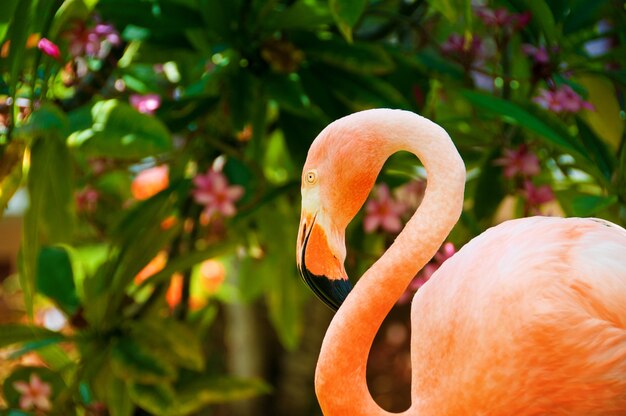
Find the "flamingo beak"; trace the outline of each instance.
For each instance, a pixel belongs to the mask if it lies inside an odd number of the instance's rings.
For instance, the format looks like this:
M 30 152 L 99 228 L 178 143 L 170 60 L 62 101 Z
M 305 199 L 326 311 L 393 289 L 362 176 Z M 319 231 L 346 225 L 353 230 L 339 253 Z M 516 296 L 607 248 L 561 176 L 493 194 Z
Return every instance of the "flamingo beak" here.
M 342 239 L 328 232 L 327 228 L 322 225 L 324 221 L 319 214 L 311 214 L 303 211 L 298 237 L 297 258 L 298 269 L 305 282 L 318 298 L 333 310 L 337 311 L 349 293 L 352 287 L 345 271 L 342 260 L 340 261 L 336 248 L 343 243 Z

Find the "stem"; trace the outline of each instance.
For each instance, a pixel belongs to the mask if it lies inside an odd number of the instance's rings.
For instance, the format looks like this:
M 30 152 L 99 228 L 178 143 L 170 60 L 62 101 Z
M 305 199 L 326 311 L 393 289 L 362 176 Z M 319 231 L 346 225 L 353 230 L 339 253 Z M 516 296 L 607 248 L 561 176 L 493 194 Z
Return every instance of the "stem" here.
M 183 280 L 181 292 L 181 300 L 178 306 L 174 311 L 174 316 L 180 320 L 184 320 L 187 316 L 189 309 L 191 278 L 191 269 L 187 269 L 183 274 Z M 194 251 L 194 244 L 198 236 L 199 222 L 202 209 L 197 204 L 190 207 L 191 214 L 184 220 L 193 220 L 194 225 L 186 240 L 186 251 Z M 186 202 L 192 202 L 189 197 Z

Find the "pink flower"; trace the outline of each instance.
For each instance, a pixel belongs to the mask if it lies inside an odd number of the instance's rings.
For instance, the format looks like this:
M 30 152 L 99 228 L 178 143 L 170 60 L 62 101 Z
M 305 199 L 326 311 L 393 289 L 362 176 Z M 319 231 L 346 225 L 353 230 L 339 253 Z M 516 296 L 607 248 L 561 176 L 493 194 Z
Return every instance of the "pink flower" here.
M 45 54 L 57 60 L 60 60 L 60 51 L 58 46 L 46 38 L 41 38 L 38 43 L 37 47 Z
M 495 9 L 495 10 L 484 7 L 476 9 L 476 13 L 486 26 L 503 28 L 507 27 L 511 27 L 516 30 L 522 29 L 524 27 L 528 24 L 531 18 L 530 12 L 526 12 L 519 14 L 511 13 L 504 8 Z
M 511 178 L 517 175 L 526 176 L 534 176 L 540 172 L 540 168 L 539 161 L 536 155 L 528 150 L 527 144 L 522 144 L 515 150 L 505 148 L 503 157 L 494 161 L 495 165 L 503 166 L 505 178 Z
M 99 192 L 95 189 L 89 186 L 88 186 L 76 192 L 75 197 L 76 204 L 78 211 L 83 212 L 93 212 L 96 210 L 98 201 L 100 196 Z
M 104 44 L 115 46 L 120 44 L 121 40 L 119 34 L 113 25 L 100 23 L 98 18 L 96 18 L 96 26 L 88 28 L 85 22 L 77 22 L 71 30 L 64 35 L 69 40 L 69 52 L 75 57 L 81 57 L 86 56 L 99 58 L 103 58 L 106 50 L 102 48 Z
M 24 410 L 32 410 L 49 411 L 51 407 L 50 397 L 52 392 L 50 384 L 42 381 L 37 374 L 31 373 L 30 379 L 28 383 L 24 381 L 17 381 L 12 384 L 15 390 L 21 394 L 19 401 L 20 408 Z
M 140 172 L 133 180 L 131 184 L 131 192 L 134 198 L 138 200 L 145 200 L 165 189 L 169 186 L 169 167 L 166 165 L 162 165 L 146 169 Z
M 481 38 L 475 35 L 473 35 L 469 44 L 466 44 L 466 37 L 460 34 L 452 33 L 448 38 L 441 46 L 443 52 L 450 55 L 456 55 L 467 60 L 471 61 L 484 58 L 485 53 L 483 47 Z
M 374 231 L 379 227 L 386 232 L 395 233 L 400 232 L 402 225 L 400 218 L 407 208 L 404 205 L 392 199 L 388 186 L 385 184 L 381 184 L 376 189 L 374 199 L 369 199 L 365 206 L 365 211 L 364 228 L 365 232 L 370 233 Z
M 525 180 L 523 187 L 522 194 L 526 201 L 526 214 L 532 213 L 534 214 L 538 214 L 540 205 L 554 200 L 554 195 L 552 190 L 549 185 L 544 185 L 537 187 L 529 180 Z
M 203 213 L 208 220 L 216 214 L 220 214 L 226 217 L 231 217 L 235 215 L 236 209 L 234 204 L 243 196 L 244 192 L 243 187 L 236 185 L 230 186 L 226 177 L 221 173 L 210 168 L 205 175 L 200 174 L 194 177 L 193 182 L 196 187 L 192 192 L 194 199 L 197 203 L 205 206 Z
M 556 113 L 576 113 L 583 109 L 591 110 L 591 111 L 595 110 L 592 104 L 582 99 L 572 88 L 567 85 L 562 85 L 561 87 L 553 91 L 542 89 L 539 93 L 539 95 L 533 98 L 533 101 L 543 108 L 548 109 Z
M 160 107 L 161 101 L 161 97 L 157 94 L 147 94 L 143 95 L 137 94 L 132 94 L 129 98 L 130 104 L 141 113 L 149 114 L 153 114 Z
M 396 201 L 400 204 L 410 213 L 418 208 L 424 196 L 426 188 L 426 180 L 413 180 L 395 189 L 394 194 Z
M 424 266 L 413 279 L 406 290 L 401 296 L 398 301 L 399 304 L 404 304 L 410 301 L 417 290 L 426 283 L 444 262 L 456 253 L 456 249 L 453 243 L 449 242 L 445 242 L 440 248 L 431 261 Z
M 528 56 L 532 57 L 535 63 L 542 64 L 546 64 L 550 62 L 550 57 L 545 47 L 544 46 L 536 47 L 530 44 L 522 44 L 522 51 Z
M 435 262 L 440 266 L 448 259 L 453 256 L 456 252 L 455 245 L 451 242 L 445 242 L 440 248 L 434 257 Z

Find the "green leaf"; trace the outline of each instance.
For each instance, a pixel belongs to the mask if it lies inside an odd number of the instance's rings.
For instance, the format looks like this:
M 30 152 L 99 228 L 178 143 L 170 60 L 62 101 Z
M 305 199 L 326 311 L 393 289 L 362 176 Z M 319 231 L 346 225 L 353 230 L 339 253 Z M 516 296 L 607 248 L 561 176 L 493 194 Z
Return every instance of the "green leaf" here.
M 590 159 L 595 163 L 595 167 L 599 170 L 607 182 L 611 179 L 616 162 L 616 158 L 603 141 L 599 139 L 589 127 L 577 116 L 576 121 L 580 137 L 588 153 L 587 154 Z
M 265 206 L 257 212 L 258 224 L 260 230 L 259 241 L 260 245 L 264 247 L 265 257 L 257 269 L 249 270 L 248 276 L 240 276 L 241 284 L 245 285 L 245 279 L 263 279 L 265 287 L 270 319 L 279 336 L 281 342 L 288 350 L 297 347 L 301 334 L 304 329 L 302 323 L 302 307 L 308 296 L 306 289 L 298 275 L 292 259 L 295 258 L 295 246 L 290 243 L 297 231 L 299 221 L 292 209 L 287 197 L 282 197 Z
M 494 165 L 494 161 L 500 156 L 500 149 L 496 149 L 488 155 L 481 167 L 473 198 L 474 199 L 473 212 L 478 221 L 487 220 L 493 216 L 499 205 L 506 195 L 506 191 L 502 173 L 502 167 Z
M 46 364 L 49 368 L 57 372 L 65 371 L 70 367 L 76 364 L 75 360 L 69 357 L 67 352 L 63 348 L 57 344 L 50 344 L 42 347 L 38 349 L 38 354 Z
M 537 32 L 543 32 L 543 33 L 549 45 L 557 45 L 559 38 L 553 14 L 547 2 L 543 0 L 533 0 L 529 1 L 524 1 L 524 7 L 520 11 L 530 11 L 532 15 L 532 18 L 529 25 Z
M 0 44 L 4 44 L 5 36 L 9 28 L 9 25 L 13 17 L 14 12 L 16 7 L 18 3 L 18 0 L 5 0 L 0 3 Z
M 395 89 L 392 85 L 383 79 L 377 77 L 346 73 L 342 71 L 337 70 L 329 72 L 317 72 L 320 77 L 329 87 L 337 97 L 340 100 L 353 111 L 358 111 L 371 108 L 380 107 L 389 108 L 410 109 L 411 107 L 402 94 Z
M 532 15 L 530 22 L 531 27 L 535 33 L 543 33 L 549 45 L 554 45 L 558 44 L 558 34 L 554 16 L 549 4 L 544 0 L 508 0 L 518 12 L 529 11 Z
M 567 35 L 594 25 L 598 22 L 602 10 L 608 1 L 606 0 L 598 0 L 591 2 L 584 0 L 574 0 L 569 2 L 568 6 L 569 13 L 568 13 L 563 25 L 563 33 Z
M 133 403 L 152 414 L 159 416 L 168 416 L 173 414 L 171 410 L 176 409 L 176 397 L 174 392 L 170 385 L 164 383 L 156 385 L 150 385 L 134 383 L 130 383 L 128 392 Z
M 470 0 L 429 0 L 428 2 L 431 7 L 441 13 L 448 21 L 453 22 L 457 22 L 459 18 L 459 13 L 463 12 L 469 8 L 470 4 Z
M 257 80 L 247 71 L 239 70 L 230 75 L 229 82 L 226 87 L 226 94 L 228 101 L 232 123 L 235 130 L 239 131 L 243 130 L 252 119 L 252 115 L 254 111 L 254 104 L 258 96 Z
M 198 0 L 199 12 L 203 19 L 205 27 L 208 28 L 211 40 L 223 42 L 227 42 L 231 40 L 233 33 L 239 25 L 238 17 L 240 16 L 240 1 L 208 0 Z
M 310 39 L 303 39 L 299 46 L 303 47 L 306 55 L 309 59 L 318 61 L 351 72 L 363 74 L 381 75 L 393 71 L 395 67 L 395 63 L 383 46 L 375 44 L 357 42 L 350 45 L 335 38 L 323 41 L 308 38 Z
M 188 29 L 202 27 L 203 23 L 200 11 L 177 1 L 161 1 L 157 2 L 147 1 L 107 0 L 99 0 L 98 5 L 98 11 L 102 16 L 104 21 L 113 21 L 121 32 L 129 25 L 146 28 L 150 31 L 150 41 L 163 44 L 177 46 L 185 45 L 186 41 L 184 32 Z
M 83 0 L 65 0 L 56 12 L 49 31 L 48 36 L 53 39 L 57 38 L 58 34 L 65 28 L 68 23 L 75 19 L 78 20 L 83 21 L 87 19 L 93 7 L 92 5 L 88 4 Z
M 24 56 L 28 33 L 31 20 L 31 9 L 33 4 L 33 0 L 19 0 L 19 5 L 15 10 L 12 21 L 10 23 L 8 31 L 5 35 L 7 39 L 11 40 L 8 57 L 5 64 L 10 72 L 9 82 L 9 95 L 14 98 L 16 95 L 17 84 L 19 79 L 18 74 L 23 67 L 22 63 Z M 14 112 L 15 104 L 15 99 L 11 105 L 11 112 Z
M 95 103 L 92 107 L 81 109 L 70 115 L 70 120 L 79 130 L 70 135 L 68 142 L 69 146 L 77 147 L 87 155 L 133 159 L 156 155 L 171 150 L 171 136 L 167 129 L 160 120 L 152 116 L 140 113 L 128 104 L 113 99 Z
M 75 313 L 80 305 L 75 286 L 71 260 L 66 250 L 61 247 L 43 247 L 39 254 L 36 275 L 37 288 L 38 292 L 50 298 L 56 302 L 62 310 L 71 315 Z
M 264 28 L 269 30 L 314 29 L 320 26 L 332 23 L 333 19 L 327 4 L 314 0 L 298 0 L 286 9 L 279 11 L 275 9 L 263 20 L 262 24 Z
M 268 73 L 263 78 L 262 83 L 268 94 L 271 98 L 275 99 L 281 107 L 289 111 L 301 114 L 307 114 L 311 112 L 310 102 L 305 92 L 299 79 L 295 74 L 290 76 Z
M 478 108 L 500 116 L 503 120 L 511 124 L 517 125 L 538 135 L 542 138 L 558 146 L 563 150 L 581 155 L 585 155 L 585 151 L 580 144 L 575 141 L 573 137 L 565 135 L 558 131 L 538 117 L 515 103 L 493 96 L 467 90 L 463 90 L 460 94 L 464 97 L 472 104 Z
M 4 212 L 4 211 L 10 200 L 20 186 L 23 174 L 23 170 L 24 144 L 18 141 L 12 141 L 4 150 L 1 160 L 2 160 L 2 164 L 0 164 L 0 212 Z
M 358 21 L 364 11 L 367 4 L 367 0 L 329 0 L 329 7 L 332 15 L 340 31 L 346 40 L 351 43 L 352 41 L 352 28 Z
M 40 137 L 31 149 L 30 166 L 28 178 L 28 187 L 31 204 L 29 211 L 36 215 L 32 218 L 40 223 L 41 228 L 50 243 L 63 242 L 70 242 L 73 233 L 74 221 L 74 208 L 72 160 L 69 151 L 63 142 L 56 137 Z
M 47 111 L 52 108 L 47 106 L 32 115 L 29 125 L 34 126 L 26 129 L 34 141 L 30 153 L 30 167 L 28 175 L 28 188 L 30 199 L 29 208 L 25 215 L 19 265 L 20 269 L 20 279 L 24 293 L 27 312 L 32 313 L 32 298 L 35 288 L 36 264 L 40 241 L 40 234 L 44 234 L 48 243 L 60 243 L 69 241 L 73 233 L 74 217 L 73 179 L 72 164 L 69 152 L 62 139 L 63 119 L 54 115 L 62 114 L 57 111 Z M 43 128 L 47 123 L 51 127 L 47 129 Z
M 588 75 L 577 77 L 577 81 L 589 92 L 587 100 L 594 106 L 595 111 L 582 111 L 581 116 L 602 141 L 608 145 L 612 151 L 616 151 L 620 145 L 626 125 L 625 121 L 620 116 L 620 112 L 621 108 L 617 97 L 615 88 L 609 80 L 603 77 Z
M 164 361 L 157 355 L 152 352 L 136 341 L 130 338 L 121 338 L 115 344 L 112 349 L 111 360 L 112 368 L 115 375 L 124 380 L 129 380 L 134 382 L 151 384 L 164 383 L 176 377 L 176 368 L 169 363 Z
M 117 377 L 113 373 L 110 367 L 106 366 L 102 366 L 91 382 L 98 401 L 102 401 L 106 403 L 108 412 L 112 416 L 132 416 L 134 408 L 129 395 L 128 387 L 125 380 Z
M 601 211 L 606 209 L 618 202 L 617 195 L 606 196 L 590 195 L 581 195 L 574 198 L 571 203 L 571 208 L 575 216 L 586 217 L 594 215 Z
M 171 319 L 163 319 L 157 320 L 150 318 L 150 319 L 134 323 L 131 327 L 131 334 L 138 342 L 147 346 L 151 346 L 155 353 L 163 357 L 170 363 L 190 369 L 200 371 L 204 368 L 205 362 L 199 335 L 194 329 L 181 322 Z
M 203 407 L 208 405 L 248 399 L 262 394 L 266 394 L 270 392 L 269 386 L 260 380 L 252 379 L 246 379 L 224 376 L 215 376 L 207 375 L 190 377 L 188 381 L 183 382 L 175 386 L 176 398 L 177 403 L 176 408 L 171 414 L 176 415 L 186 415 L 199 411 Z
M 64 338 L 62 334 L 39 327 L 20 324 L 5 324 L 0 326 L 0 348 L 2 348 L 13 345 L 52 339 L 56 339 L 60 340 Z
M 223 403 L 247 399 L 270 391 L 269 387 L 260 380 L 238 378 L 223 376 L 193 374 L 189 379 L 174 386 L 164 383 L 156 385 L 150 384 L 131 383 L 128 392 L 134 403 L 154 415 L 173 416 L 182 416 L 192 414 L 197 412 L 207 405 Z
M 60 108 L 53 104 L 49 103 L 45 103 L 30 116 L 27 124 L 15 130 L 15 137 L 31 144 L 33 140 L 39 137 L 45 137 L 52 136 L 60 139 L 64 139 L 68 133 L 69 121 L 66 115 Z

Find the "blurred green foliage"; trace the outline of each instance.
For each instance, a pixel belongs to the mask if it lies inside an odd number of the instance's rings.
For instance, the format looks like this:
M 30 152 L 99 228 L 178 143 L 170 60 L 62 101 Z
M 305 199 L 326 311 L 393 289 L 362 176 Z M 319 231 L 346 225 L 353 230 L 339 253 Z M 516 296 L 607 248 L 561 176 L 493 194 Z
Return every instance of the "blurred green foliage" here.
M 15 323 L 0 327 L 0 347 L 14 346 L 13 359 L 36 350 L 48 367 L 21 367 L 3 384 L 7 407 L 20 407 L 13 380 L 27 380 L 33 371 L 54 387 L 53 408 L 63 414 L 85 414 L 102 405 L 114 416 L 135 414 L 190 415 L 204 407 L 268 392 L 269 386 L 260 380 L 225 375 L 225 368 L 210 358 L 217 354 L 207 341 L 216 336 L 214 320 L 223 304 L 263 302 L 276 335 L 286 349 L 295 349 L 305 329 L 303 307 L 310 296 L 298 279 L 294 260 L 299 211 L 300 170 L 311 142 L 327 123 L 352 112 L 373 107 L 401 108 L 423 114 L 446 128 L 463 156 L 468 172 L 465 213 L 450 238 L 459 246 L 500 219 L 540 212 L 580 216 L 598 216 L 626 225 L 626 152 L 624 144 L 625 37 L 626 19 L 622 1 L 537 1 L 499 0 L 480 8 L 468 0 L 4 0 L 0 5 L 0 209 L 21 186 L 27 188 L 31 203 L 25 215 L 19 269 L 26 314 L 33 317 L 36 302 L 51 301 L 69 320 L 63 333 Z M 221 171 L 229 182 L 246 190 L 234 216 L 202 221 L 202 207 L 193 199 L 194 177 L 212 167 Z M 357 276 L 385 247 L 392 237 L 384 233 L 365 234 L 359 216 L 348 231 L 348 270 Z M 159 165 L 169 166 L 168 187 L 141 202 L 132 197 L 131 183 L 141 169 Z M 203 260 L 218 258 L 226 267 L 226 281 L 213 293 L 205 294 L 201 308 L 191 308 Z M 504 176 L 503 152 L 523 145 L 533 150 L 541 170 L 531 178 Z M 380 177 L 394 189 L 423 176 L 417 160 L 399 153 L 388 162 Z M 559 111 L 532 98 L 566 86 L 595 110 Z M 546 212 L 531 204 L 531 187 L 549 186 L 557 201 Z M 163 251 L 168 260 L 145 281 L 136 283 L 136 275 Z M 166 293 L 175 272 L 183 276 L 178 303 L 167 306 Z M 156 95 L 156 109 L 140 112 L 131 97 Z M 108 25 L 119 34 L 98 35 L 96 51 L 85 48 L 100 25 Z M 59 46 L 60 56 L 43 53 L 42 37 Z M 87 189 L 98 201 L 86 207 L 75 199 Z M 545 51 L 546 59 L 533 54 L 526 45 Z M 510 17 L 498 22 L 494 10 Z

